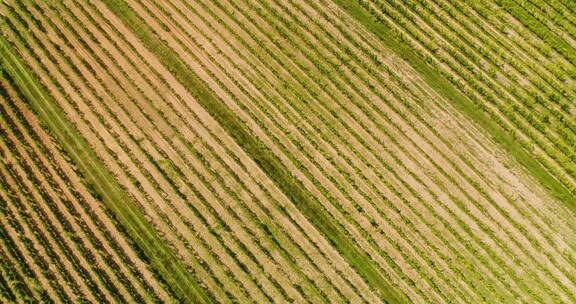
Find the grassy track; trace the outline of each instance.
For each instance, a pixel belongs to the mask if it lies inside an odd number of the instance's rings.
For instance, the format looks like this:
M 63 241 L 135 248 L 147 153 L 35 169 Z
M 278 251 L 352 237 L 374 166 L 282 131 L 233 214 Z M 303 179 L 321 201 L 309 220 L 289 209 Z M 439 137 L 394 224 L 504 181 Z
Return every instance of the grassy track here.
M 354 246 L 343 231 L 325 215 L 319 204 L 313 197 L 303 190 L 303 186 L 289 172 L 276 156 L 258 139 L 247 131 L 247 129 L 234 113 L 215 97 L 186 65 L 178 55 L 153 33 L 152 29 L 129 7 L 125 3 L 111 0 L 104 0 L 110 10 L 112 10 L 163 63 L 188 90 L 200 101 L 203 106 L 254 160 L 292 201 L 338 250 L 343 256 L 374 289 L 379 291 L 380 296 L 389 303 L 405 302 L 382 276 L 381 271 L 368 255 Z
M 390 30 L 379 22 L 355 0 L 335 0 L 333 1 L 378 37 L 382 42 L 399 56 L 409 62 L 414 69 L 418 71 L 427 84 L 449 100 L 453 102 L 454 106 L 472 120 L 477 123 L 505 150 L 511 155 L 538 181 L 548 190 L 550 194 L 564 203 L 576 213 L 576 197 L 549 173 L 544 169 L 540 163 L 515 140 L 513 136 L 505 131 L 484 112 L 465 96 L 461 93 L 447 80 L 441 76 L 439 72 L 429 66 L 406 45 L 398 41 Z
M 85 141 L 68 121 L 62 112 L 57 109 L 54 102 L 28 71 L 25 66 L 13 51 L 4 37 L 0 37 L 0 56 L 3 68 L 26 100 L 33 108 L 42 122 L 47 126 L 78 166 L 88 182 L 92 184 L 96 192 L 101 196 L 103 201 L 115 215 L 131 238 L 146 256 L 154 270 L 159 274 L 179 299 L 186 302 L 203 303 L 210 303 L 211 301 L 204 291 L 187 271 L 164 241 L 160 239 L 154 230 L 146 221 L 131 199 L 121 188 Z

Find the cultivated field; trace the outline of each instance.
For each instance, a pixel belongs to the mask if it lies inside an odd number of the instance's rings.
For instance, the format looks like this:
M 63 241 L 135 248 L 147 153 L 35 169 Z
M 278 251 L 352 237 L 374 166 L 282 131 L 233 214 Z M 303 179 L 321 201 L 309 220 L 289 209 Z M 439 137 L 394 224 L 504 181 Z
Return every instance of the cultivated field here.
M 0 295 L 2 302 L 111 303 L 485 303 L 576 303 L 576 106 L 576 5 L 568 0 L 415 1 L 393 0 L 1 0 L 0 7 Z

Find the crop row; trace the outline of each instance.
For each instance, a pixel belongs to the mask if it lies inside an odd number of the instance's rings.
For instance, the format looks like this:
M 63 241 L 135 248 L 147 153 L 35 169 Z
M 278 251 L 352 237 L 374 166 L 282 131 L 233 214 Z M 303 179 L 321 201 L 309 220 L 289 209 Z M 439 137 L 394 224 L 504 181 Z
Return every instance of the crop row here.
M 171 30 L 171 32 L 174 32 L 174 30 Z M 212 61 L 216 61 L 218 60 L 214 60 Z M 184 49 L 184 51 L 185 51 L 185 50 Z
M 158 244 L 154 244 L 155 248 L 156 249 L 144 248 L 144 250 L 162 250 L 162 244 L 160 243 Z M 187 286 L 183 286 L 173 285 L 175 286 L 171 286 L 171 288 L 187 288 L 191 286 L 192 285 Z M 103 197 L 109 196 L 110 195 L 115 195 L 111 192 L 104 192 Z M 144 238 L 149 237 L 149 235 L 143 234 L 137 237 L 140 238 Z M 152 263 L 156 262 L 158 262 L 153 259 L 151 261 Z M 115 215 L 118 216 L 117 212 Z M 86 174 L 86 172 L 82 172 L 85 174 Z M 126 200 L 122 200 L 125 202 L 126 202 Z M 141 245 L 142 245 L 142 243 L 138 244 Z M 129 228 L 131 228 L 132 227 L 127 227 Z M 126 226 L 124 226 L 125 227 L 126 229 Z
M 140 200 L 140 202 L 144 202 L 144 200 Z M 138 182 L 144 184 L 145 185 L 147 184 L 142 183 L 144 182 Z M 138 166 L 134 166 L 137 168 L 138 168 Z M 67 65 L 63 65 L 61 66 L 65 66 Z M 166 217 L 168 216 L 163 216 Z
M 554 117 L 559 117 L 557 121 L 564 124 L 568 122 L 560 111 L 551 112 L 556 116 L 545 115 L 540 118 L 535 118 L 532 113 L 523 106 L 533 107 L 534 101 L 544 103 L 552 96 L 557 99 L 556 95 L 548 95 L 543 98 L 539 95 L 532 94 L 531 101 L 518 95 L 522 90 L 502 91 L 495 80 L 490 80 L 489 76 L 483 76 L 469 69 L 477 65 L 479 61 L 466 61 L 472 58 L 466 44 L 453 39 L 453 47 L 459 47 L 464 53 L 449 48 L 447 44 L 435 46 L 426 41 L 428 36 L 423 34 L 416 34 L 423 25 L 416 27 L 404 21 L 413 19 L 406 19 L 400 14 L 408 14 L 409 10 L 398 7 L 386 7 L 379 3 L 378 10 L 389 15 L 397 24 L 401 24 L 412 35 L 409 39 L 416 39 L 429 52 L 424 56 L 438 60 L 438 64 L 445 65 L 458 74 L 450 74 L 449 79 L 456 81 L 459 77 L 463 77 L 466 86 L 471 85 L 472 89 L 477 91 L 476 95 L 469 96 L 473 98 L 485 98 L 489 101 L 477 103 L 488 110 L 492 103 L 508 117 L 503 120 L 501 115 L 492 112 L 492 115 L 498 115 L 499 121 L 505 128 L 509 128 L 505 121 L 509 118 L 516 124 L 520 124 L 525 127 L 518 130 L 518 134 L 522 134 L 521 130 L 528 134 L 529 140 L 533 140 L 558 163 L 554 164 L 544 160 L 548 168 L 555 168 L 551 166 L 560 166 L 567 170 L 571 170 L 568 162 L 563 161 L 572 151 L 567 147 L 565 139 L 560 139 L 553 133 L 555 129 L 545 126 L 553 122 Z M 544 143 L 550 141 L 560 153 L 568 153 L 564 155 L 557 152 L 552 154 L 552 146 Z M 436 32 L 445 37 L 450 37 L 448 31 L 442 29 Z M 433 17 L 426 13 L 419 16 L 425 22 Z M 499 101 L 503 98 L 508 101 L 508 108 L 504 109 Z M 452 59 L 442 58 L 444 52 L 437 52 L 441 48 Z M 566 128 L 563 134 L 570 138 L 570 128 Z M 570 183 L 570 178 L 563 178 L 564 184 Z M 514 105 L 513 100 L 519 100 L 523 103 Z M 462 83 L 456 82 L 460 89 L 464 88 Z M 554 107 L 543 107 L 546 112 Z M 502 54 L 502 49 L 496 48 L 498 54 Z M 488 69 L 479 65 L 478 70 Z M 544 137 L 535 132 L 544 132 Z M 509 85 L 507 89 L 519 86 Z M 521 141 L 527 146 L 527 141 Z M 399 9 L 398 13 L 393 11 Z M 442 71 L 446 71 L 443 67 Z M 496 95 L 492 95 L 494 91 Z M 523 116 L 515 116 L 519 114 Z M 535 130 L 530 127 L 535 127 Z
M 541 301 L 571 299 L 573 247 L 551 237 L 556 231 L 572 227 L 539 206 L 533 192 L 495 158 L 488 159 L 492 147 L 480 138 L 467 143 L 465 137 L 473 134 L 464 121 L 450 126 L 441 120 L 452 113 L 443 109 L 445 101 L 425 86 L 407 80 L 413 71 L 382 55 L 380 42 L 319 4 L 290 1 L 172 1 L 161 3 L 145 0 L 92 2 L 83 0 L 49 4 L 39 1 L 23 0 L 9 10 L 8 36 L 69 118 L 144 213 L 145 218 L 189 269 L 179 273 L 202 283 L 214 301 L 354 301 L 377 302 L 391 291 L 387 281 L 413 301 L 477 301 L 488 296 L 502 302 L 514 298 Z M 498 76 L 510 81 L 527 72 L 540 91 L 519 91 L 507 96 L 521 107 L 528 106 L 526 93 L 535 98 L 554 91 L 558 73 L 555 69 L 525 69 L 521 63 L 506 61 L 513 69 Z M 116 263 L 105 259 L 105 272 L 95 265 L 88 269 L 99 287 L 93 296 L 116 297 L 116 286 L 127 289 L 117 296 L 132 294 L 132 288 L 151 289 L 141 278 L 138 287 L 125 283 L 129 270 L 118 271 Z M 560 149 L 572 136 L 570 122 L 563 122 L 563 104 L 541 101 L 551 111 L 547 124 L 565 123 L 566 131 L 559 138 L 548 136 Z M 91 241 L 72 245 L 83 253 L 87 245 L 99 247 L 90 229 L 79 223 L 74 233 L 81 232 Z M 415 15 L 424 16 L 434 9 L 424 2 Z M 501 87 L 487 81 L 485 88 L 498 93 Z M 179 288 L 170 284 L 157 287 L 153 290 Z M 462 144 L 480 152 L 453 148 Z M 521 269 L 521 264 L 534 264 L 533 269 Z M 448 36 L 455 45 L 461 37 Z M 18 33 L 24 27 L 31 29 L 27 34 Z M 468 80 L 483 79 L 473 73 Z M 180 290 L 168 292 L 181 298 Z M 426 18 L 427 26 L 438 26 Z M 460 56 L 461 48 L 449 56 Z
M 82 197 L 77 191 L 81 192 L 88 197 L 86 189 L 78 188 L 74 194 L 66 187 L 69 187 L 57 171 L 59 166 L 58 164 L 51 163 L 53 156 L 48 155 L 44 157 L 46 150 L 35 151 L 43 156 L 32 158 L 38 160 L 37 165 L 46 167 L 41 167 L 40 171 L 46 174 L 55 174 L 44 180 L 48 183 L 52 183 L 48 189 L 59 189 L 57 190 L 50 190 L 51 195 L 59 195 L 61 198 L 55 201 L 63 204 L 47 204 L 59 208 L 50 210 L 59 216 L 64 216 L 67 220 L 61 219 L 67 232 L 63 234 L 74 242 L 79 243 L 80 249 L 84 246 L 81 240 L 88 241 L 90 245 L 94 248 L 88 256 L 92 259 L 96 259 L 90 263 L 98 264 L 103 263 L 106 265 L 106 273 L 112 271 L 119 277 L 114 277 L 114 280 L 119 279 L 113 284 L 125 285 L 129 290 L 124 294 L 130 294 L 134 296 L 136 301 L 144 301 L 140 297 L 141 290 L 137 292 L 131 284 L 140 280 L 133 278 L 128 279 L 122 271 L 129 273 L 134 271 L 130 269 L 133 265 L 125 256 L 126 252 L 117 248 L 120 262 L 112 260 L 108 252 L 110 245 L 116 247 L 117 245 L 113 243 L 102 242 L 102 239 L 107 239 L 108 232 L 101 233 L 103 225 L 80 221 L 77 226 L 75 223 L 70 226 L 70 221 L 75 222 L 81 218 L 94 220 L 94 216 L 90 210 L 86 207 L 86 203 L 77 201 L 77 199 L 82 199 Z M 47 140 L 41 140 L 37 137 L 34 139 L 24 135 L 29 144 L 37 142 L 44 142 Z M 43 149 L 40 145 L 36 145 L 34 149 Z M 96 238 L 95 234 L 99 235 L 100 239 Z M 144 288 L 149 289 L 149 287 L 144 284 Z M 12 127 L 13 132 L 18 128 Z M 90 212 L 88 216 L 85 212 Z M 61 157 L 59 161 L 63 161 Z M 142 280 L 138 283 L 142 284 Z
M 566 118 L 566 113 L 556 111 L 551 113 L 555 114 L 553 116 L 559 117 L 558 120 L 570 126 L 569 120 L 570 119 Z M 568 128 L 558 128 L 563 135 L 561 135 L 565 138 L 559 140 L 561 141 L 566 140 L 567 143 L 571 142 L 570 138 L 571 138 L 569 133 L 573 132 Z M 544 104 L 544 108 L 547 110 L 554 110 L 554 106 L 549 104 L 550 103 L 538 96 L 535 96 L 539 98 L 538 100 Z M 526 112 L 525 110 L 522 110 L 522 108 L 516 105 L 514 105 L 503 112 L 506 113 L 510 113 L 514 111 L 513 109 L 518 109 L 523 111 Z M 521 140 L 519 141 L 524 144 L 524 146 L 534 151 L 534 147 L 529 147 L 532 146 L 527 144 L 527 141 Z M 501 123 L 503 123 L 504 128 L 509 128 L 509 126 L 502 120 L 495 120 L 497 121 Z M 499 42 L 495 45 L 497 45 L 496 49 L 501 46 L 507 44 L 503 42 Z M 454 9 L 450 9 L 446 8 L 446 11 L 451 12 L 449 15 L 454 15 Z M 488 104 L 479 104 L 480 106 L 486 110 L 490 109 L 485 106 Z M 510 50 L 518 54 L 518 48 L 514 48 L 516 49 L 512 49 Z M 459 74 L 464 75 L 469 72 L 465 72 L 461 70 L 460 70 Z M 469 16 L 467 15 L 472 15 L 474 14 L 467 11 L 464 15 Z M 451 64 L 453 63 L 448 60 L 443 60 L 441 61 Z M 555 84 L 551 84 L 552 87 L 563 87 Z M 481 22 L 476 18 L 470 18 L 471 20 L 475 20 L 477 22 Z M 434 55 L 434 49 L 432 48 L 431 54 L 433 54 L 433 56 L 440 56 L 438 55 Z M 482 40 L 490 41 L 489 37 Z M 455 79 L 453 75 L 448 78 L 452 79 Z M 481 95 L 474 96 L 468 96 L 476 98 Z M 515 86 L 511 83 L 510 88 L 512 88 Z M 550 121 L 553 119 L 548 118 L 544 118 Z M 429 45 L 424 45 L 429 49 L 430 49 Z M 525 74 L 525 72 L 519 72 L 519 74 Z M 489 112 L 494 114 L 495 115 L 499 115 L 494 112 Z M 461 17 L 456 20 L 463 20 Z M 405 26 L 405 28 L 410 28 L 410 26 Z M 483 26 L 484 28 L 488 28 L 489 29 L 490 27 Z M 499 50 L 498 52 L 499 54 L 503 51 Z M 475 60 L 474 62 L 479 62 L 479 60 Z M 477 99 L 474 99 L 478 102 L 481 102 Z M 484 51 L 485 55 L 488 51 Z M 487 46 L 490 43 L 486 42 Z M 493 101 L 495 100 L 493 99 L 488 99 Z M 534 66 L 540 66 L 538 65 L 531 65 Z M 480 34 L 474 34 L 477 36 Z M 534 107 L 534 105 L 533 105 L 529 107 Z M 538 111 L 532 111 L 535 113 Z M 531 128 L 526 129 L 529 131 L 530 129 Z M 547 162 L 545 163 L 549 164 L 551 163 Z M 539 62 L 541 61 L 543 60 L 539 60 Z M 469 93 L 469 91 L 465 92 Z M 569 198 L 565 198 L 563 199 L 567 199 Z M 458 8 L 461 9 L 461 7 Z M 546 159 L 543 160 L 546 161 Z M 445 7 L 447 6 L 442 6 Z M 442 33 L 444 32 L 439 32 Z M 426 37 L 428 36 L 427 34 Z M 510 56 L 505 56 L 508 57 Z M 511 62 L 510 60 L 509 63 Z M 459 87 L 462 88 L 464 87 Z M 535 133 L 530 133 L 533 134 Z M 569 163 L 564 163 L 567 164 Z
M 553 108 L 553 106 L 551 105 L 546 104 L 545 107 L 546 108 Z M 487 40 L 489 39 L 485 39 L 483 40 Z M 461 19 L 460 17 L 459 21 Z M 514 50 L 513 50 L 511 51 L 516 51 Z

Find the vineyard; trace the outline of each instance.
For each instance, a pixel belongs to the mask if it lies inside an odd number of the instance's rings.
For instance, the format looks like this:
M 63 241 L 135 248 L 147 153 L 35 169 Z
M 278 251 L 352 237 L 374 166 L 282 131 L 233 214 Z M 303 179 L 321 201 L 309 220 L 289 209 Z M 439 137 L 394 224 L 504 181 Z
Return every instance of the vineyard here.
M 0 15 L 0 303 L 576 303 L 576 2 L 569 0 L 162 0 L 1 0 Z

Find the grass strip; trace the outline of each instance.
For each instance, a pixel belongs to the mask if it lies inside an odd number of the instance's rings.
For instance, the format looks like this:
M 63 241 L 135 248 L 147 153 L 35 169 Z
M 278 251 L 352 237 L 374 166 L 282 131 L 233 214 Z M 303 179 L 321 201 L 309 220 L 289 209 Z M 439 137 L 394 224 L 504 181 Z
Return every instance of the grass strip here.
M 410 46 L 399 41 L 391 30 L 390 30 L 368 11 L 359 4 L 360 0 L 332 0 L 342 9 L 379 38 L 381 42 L 410 64 L 422 77 L 427 84 L 448 100 L 469 119 L 483 128 L 492 138 L 498 144 L 533 176 L 552 196 L 561 201 L 572 211 L 576 213 L 576 197 L 560 182 L 556 179 L 509 133 L 499 126 L 488 114 L 475 104 L 456 88 L 435 69 L 427 64 Z
M 55 102 L 12 49 L 9 43 L 4 36 L 0 35 L 0 61 L 1 67 L 5 72 L 3 81 L 11 82 L 19 92 L 21 96 L 33 109 L 42 123 L 49 128 L 50 132 L 75 163 L 89 184 L 120 223 L 123 229 L 132 240 L 138 252 L 150 265 L 173 292 L 175 296 L 184 302 L 191 303 L 211 303 L 211 300 L 182 263 L 178 259 L 164 240 L 162 240 L 146 220 L 142 212 L 131 198 L 121 187 L 91 148 L 88 143 L 57 106 Z
M 249 132 L 245 124 L 220 100 L 214 94 L 188 66 L 178 54 L 156 35 L 153 29 L 130 7 L 124 1 L 110 0 L 102 0 L 140 40 L 164 65 L 174 76 L 198 101 L 209 114 L 217 121 L 236 142 L 259 166 L 307 218 L 331 243 L 342 255 L 346 260 L 387 303 L 400 303 L 408 300 L 396 292 L 382 274 L 383 270 L 371 259 L 367 253 L 357 248 L 340 226 L 335 224 L 326 213 L 319 202 L 308 192 L 297 178 L 292 175 L 282 163 L 262 141 Z

